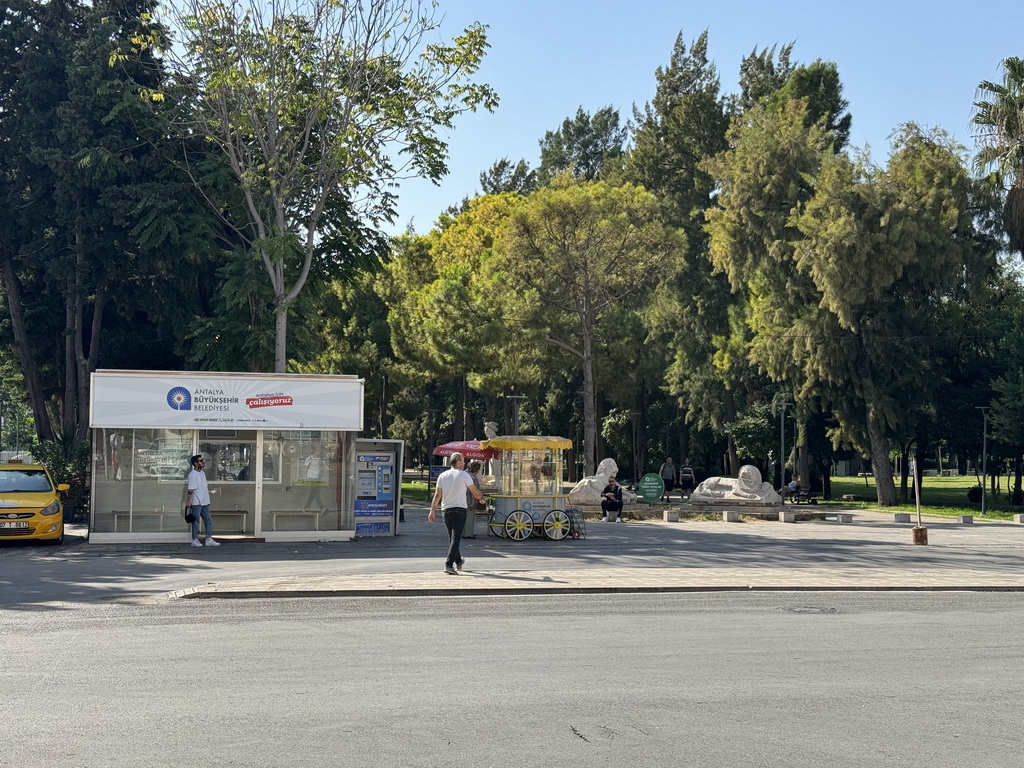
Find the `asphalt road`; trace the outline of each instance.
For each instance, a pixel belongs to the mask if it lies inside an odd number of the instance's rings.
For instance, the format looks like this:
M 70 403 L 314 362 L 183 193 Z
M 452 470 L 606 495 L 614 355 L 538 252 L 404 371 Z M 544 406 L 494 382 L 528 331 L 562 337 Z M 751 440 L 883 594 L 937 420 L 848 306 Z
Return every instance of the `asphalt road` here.
M 147 605 L 89 602 L 0 611 L 0 720 L 3 730 L 0 766 L 40 766 L 668 766 L 912 766 L 996 768 L 1019 765 L 1019 705 L 1024 696 L 1020 627 L 1024 625 L 1024 595 L 1017 593 L 719 593 L 719 594 L 206 601 L 162 601 Z

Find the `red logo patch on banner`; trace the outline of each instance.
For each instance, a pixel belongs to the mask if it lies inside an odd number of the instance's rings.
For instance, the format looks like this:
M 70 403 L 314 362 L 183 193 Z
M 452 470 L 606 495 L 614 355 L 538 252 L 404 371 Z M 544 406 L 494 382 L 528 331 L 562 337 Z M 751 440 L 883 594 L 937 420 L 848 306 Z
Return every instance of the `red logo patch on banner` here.
M 256 397 L 246 399 L 246 404 L 250 409 L 275 406 L 288 406 L 293 405 L 293 397 L 285 395 L 280 395 L 276 396 Z

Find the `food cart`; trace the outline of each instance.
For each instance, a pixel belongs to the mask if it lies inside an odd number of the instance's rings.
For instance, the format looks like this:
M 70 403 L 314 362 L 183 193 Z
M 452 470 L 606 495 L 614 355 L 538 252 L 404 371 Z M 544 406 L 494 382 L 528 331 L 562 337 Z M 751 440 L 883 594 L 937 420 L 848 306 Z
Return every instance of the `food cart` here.
M 481 449 L 499 449 L 501 453 L 499 457 L 491 460 L 497 491 L 492 497 L 494 507 L 488 519 L 488 534 L 520 541 L 536 535 L 553 540 L 585 537 L 585 530 L 582 513 L 568 507 L 567 495 L 563 493 L 563 479 L 564 450 L 571 447 L 571 441 L 561 436 L 500 436 L 480 443 Z

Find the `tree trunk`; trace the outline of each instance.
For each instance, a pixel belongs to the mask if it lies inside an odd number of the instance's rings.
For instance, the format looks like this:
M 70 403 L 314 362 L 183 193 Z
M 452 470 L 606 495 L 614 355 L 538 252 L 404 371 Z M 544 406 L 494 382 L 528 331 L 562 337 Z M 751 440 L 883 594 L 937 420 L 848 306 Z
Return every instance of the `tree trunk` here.
M 1015 469 L 1013 493 L 1011 503 L 1018 506 L 1021 505 L 1024 500 L 1022 496 L 1022 473 L 1024 473 L 1024 460 L 1018 455 L 1015 459 Z
M 76 449 L 88 439 L 89 429 L 88 417 L 91 386 L 91 373 L 96 370 L 103 327 L 103 317 L 107 292 L 106 284 L 104 283 L 97 287 L 94 299 L 92 320 L 88 354 L 84 354 L 85 346 L 84 341 L 80 338 L 76 346 L 80 357 L 78 361 L 79 382 L 77 411 L 79 415 L 74 445 Z
M 737 448 L 732 435 L 730 433 L 727 438 L 728 465 L 727 469 L 730 477 L 737 477 L 739 468 L 739 460 Z M 733 393 L 730 389 L 726 389 L 724 396 L 724 415 L 727 423 L 731 423 L 736 420 L 737 410 Z
M 24 310 L 21 300 L 21 286 L 12 261 L 8 254 L 4 254 L 2 266 L 3 272 L 4 294 L 7 300 L 9 315 L 21 370 L 25 381 L 31 410 L 35 421 L 36 435 L 39 440 L 52 440 L 54 436 L 52 424 L 46 405 L 45 396 L 38 366 L 33 356 L 33 346 L 30 341 L 24 317 Z
M 288 309 L 288 304 L 283 301 L 284 297 L 280 295 L 278 298 L 279 302 L 275 314 L 275 373 L 285 373 L 287 369 L 287 355 L 286 351 L 287 339 Z
M 463 432 L 463 440 L 470 440 L 476 438 L 476 428 L 472 408 L 472 391 L 468 383 L 467 377 L 463 376 L 461 381 L 462 387 Z
M 867 425 L 870 445 L 872 472 L 875 479 L 878 504 L 882 506 L 894 506 L 897 502 L 896 488 L 894 483 L 892 466 L 889 456 L 889 441 L 879 423 L 874 411 L 874 407 L 869 404 L 868 409 Z
M 79 327 L 78 318 L 81 314 L 79 286 L 75 278 L 70 277 L 66 280 L 65 309 L 65 321 L 64 382 L 63 405 L 61 423 L 61 437 L 64 442 L 73 435 L 75 423 L 75 405 L 77 401 L 77 356 L 75 352 L 75 345 L 78 334 L 75 329 Z
M 798 432 L 797 445 L 797 474 L 800 479 L 800 484 L 805 487 L 810 488 L 811 484 L 812 475 L 811 471 L 809 445 L 809 431 L 806 419 L 798 415 L 797 420 L 797 428 Z
M 909 461 L 912 442 L 908 442 L 900 445 L 900 455 L 901 459 L 900 474 L 900 485 L 898 497 L 903 504 L 907 503 L 908 495 Z
M 866 425 L 870 446 L 872 471 L 876 482 L 877 502 L 883 506 L 894 506 L 897 502 L 892 465 L 889 455 L 890 445 L 882 415 L 876 403 L 875 388 L 870 363 L 861 340 L 861 347 L 858 351 L 857 367 L 864 393 Z
M 689 429 L 687 421 L 687 409 L 680 409 L 679 426 L 679 436 L 680 458 L 682 462 L 688 462 L 690 450 L 689 445 Z
M 584 469 L 584 477 L 594 476 L 595 468 L 596 430 L 596 409 L 593 370 L 592 343 L 590 335 L 590 328 L 584 322 L 583 333 L 583 387 L 584 409 L 584 445 L 583 449 Z
M 390 401 L 389 390 L 389 379 L 386 374 L 381 377 L 379 401 L 379 410 L 377 437 L 384 438 L 387 434 L 390 424 L 388 405 Z
M 453 408 L 453 426 L 452 439 L 457 441 L 460 440 L 465 440 L 465 429 L 463 401 L 463 389 L 465 385 L 465 377 L 461 377 L 454 381 L 455 387 L 454 386 L 455 394 Z

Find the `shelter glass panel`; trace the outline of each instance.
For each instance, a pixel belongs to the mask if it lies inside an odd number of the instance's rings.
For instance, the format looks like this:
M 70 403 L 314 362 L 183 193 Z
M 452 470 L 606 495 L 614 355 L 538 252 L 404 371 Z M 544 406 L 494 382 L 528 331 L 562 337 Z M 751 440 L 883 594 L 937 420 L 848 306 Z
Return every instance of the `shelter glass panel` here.
M 257 435 L 256 431 L 236 430 L 208 430 L 200 433 L 199 452 L 206 459 L 205 470 L 211 494 L 211 511 L 216 535 L 253 535 L 255 528 L 255 520 Z M 273 478 L 279 463 L 265 451 L 263 461 L 263 473 Z
M 193 434 L 191 430 L 145 429 L 126 430 L 96 429 L 93 438 L 93 530 L 100 532 L 173 532 L 187 530 L 183 515 L 188 459 L 193 449 Z
M 264 432 L 264 462 L 269 454 L 278 462 L 274 473 L 275 481 L 266 480 L 263 484 L 262 527 L 263 532 L 286 531 L 321 531 L 350 530 L 352 526 L 352 514 L 343 500 L 343 448 L 337 431 L 280 430 Z M 264 466 L 264 477 L 268 473 Z

